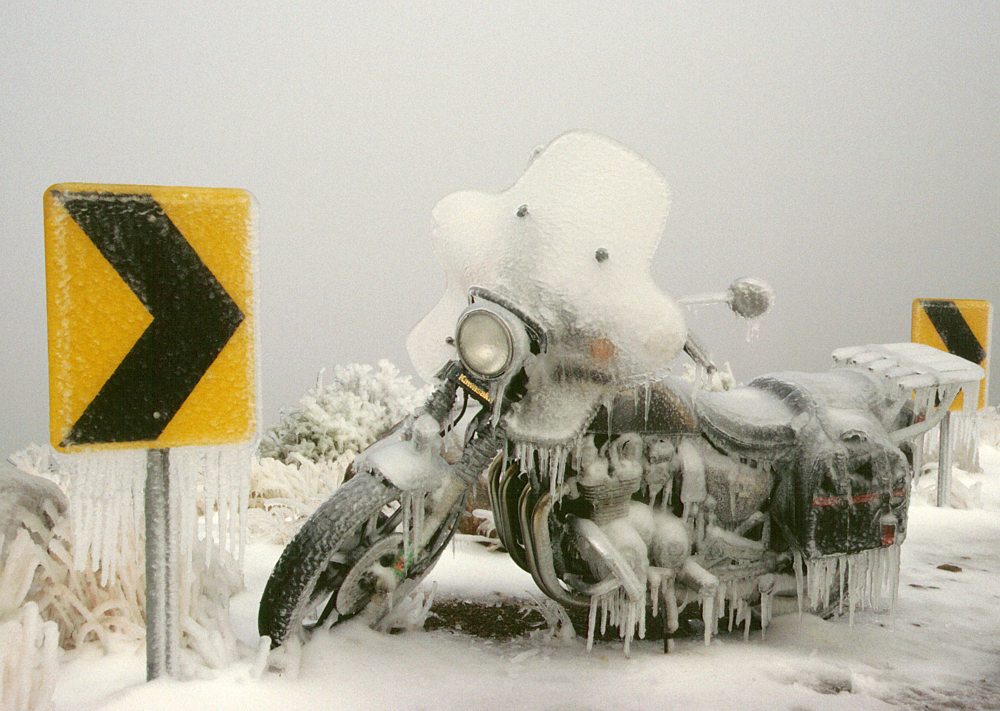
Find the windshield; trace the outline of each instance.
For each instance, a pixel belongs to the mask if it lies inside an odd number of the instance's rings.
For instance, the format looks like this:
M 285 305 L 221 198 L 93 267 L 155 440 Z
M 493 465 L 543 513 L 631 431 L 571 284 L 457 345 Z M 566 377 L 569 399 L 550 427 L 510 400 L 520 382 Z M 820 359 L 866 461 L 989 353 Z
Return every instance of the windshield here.
M 650 265 L 662 233 L 670 203 L 669 188 L 659 171 L 635 152 L 599 134 L 576 131 L 562 135 L 536 153 L 522 176 L 506 191 L 499 193 L 465 191 L 446 196 L 434 209 L 433 245 L 446 273 L 446 291 L 437 305 L 411 332 L 406 346 L 420 376 L 430 379 L 447 360 L 455 358 L 455 348 L 445 340 L 454 333 L 456 319 L 468 303 L 468 288 L 477 285 L 503 295 L 545 327 L 550 342 L 548 360 L 600 369 L 617 381 L 640 380 L 662 372 L 684 345 L 687 330 L 679 306 L 651 280 Z

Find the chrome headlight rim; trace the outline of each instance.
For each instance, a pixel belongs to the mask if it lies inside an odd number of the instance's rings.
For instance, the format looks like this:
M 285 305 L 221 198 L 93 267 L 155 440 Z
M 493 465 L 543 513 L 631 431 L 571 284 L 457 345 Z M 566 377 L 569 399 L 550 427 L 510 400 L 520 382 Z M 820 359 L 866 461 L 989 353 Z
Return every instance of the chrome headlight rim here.
M 486 379 L 495 379 L 503 376 L 510 368 L 515 358 L 516 340 L 514 332 L 507 320 L 496 308 L 485 304 L 469 307 L 460 317 L 456 325 L 455 345 L 461 362 L 466 368 L 479 377 Z M 470 319 L 487 318 L 493 324 L 499 327 L 499 332 L 503 338 L 503 344 L 492 344 L 502 348 L 505 352 L 502 365 L 491 367 L 485 366 L 482 361 L 478 362 L 469 352 L 476 344 L 469 342 L 469 338 L 462 338 L 463 328 L 469 324 Z

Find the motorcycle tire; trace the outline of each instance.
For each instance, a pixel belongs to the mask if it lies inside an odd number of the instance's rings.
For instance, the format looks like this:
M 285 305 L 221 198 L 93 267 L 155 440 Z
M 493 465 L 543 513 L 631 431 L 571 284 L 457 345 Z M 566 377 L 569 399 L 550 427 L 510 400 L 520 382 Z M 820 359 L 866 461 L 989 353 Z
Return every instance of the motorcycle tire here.
M 358 474 L 347 481 L 311 515 L 280 556 L 264 589 L 258 615 L 258 630 L 261 635 L 270 637 L 272 649 L 279 646 L 300 629 L 321 626 L 332 613 L 337 622 L 359 612 L 365 601 L 347 614 L 337 614 L 335 607 L 338 593 L 357 562 L 376 546 L 392 545 L 391 536 L 402 539 L 395 531 L 402 517 L 402 492 L 386 480 L 370 474 Z M 438 545 L 406 574 L 409 579 L 424 574 L 436 560 L 445 545 Z M 314 622 L 307 620 L 324 601 L 328 601 Z M 458 521 L 456 515 L 444 524 L 453 528 Z

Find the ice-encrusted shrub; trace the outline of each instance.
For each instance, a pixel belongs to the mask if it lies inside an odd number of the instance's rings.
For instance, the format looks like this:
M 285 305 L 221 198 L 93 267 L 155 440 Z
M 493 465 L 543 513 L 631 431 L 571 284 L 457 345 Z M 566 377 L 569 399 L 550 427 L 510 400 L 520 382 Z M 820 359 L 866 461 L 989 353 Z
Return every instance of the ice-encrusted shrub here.
M 264 434 L 252 472 L 249 523 L 252 538 L 287 544 L 302 520 L 310 514 L 342 483 L 347 468 L 357 454 L 375 441 L 382 433 L 414 411 L 427 397 L 429 387 L 418 388 L 391 363 L 383 358 L 376 365 L 356 364 L 335 367 L 332 379 L 324 384 L 321 373 L 316 385 L 301 398 L 296 408 L 282 411 L 280 421 Z
M 409 376 L 401 376 L 397 368 L 387 360 L 381 359 L 374 367 L 367 364 L 353 364 L 335 367 L 332 380 L 324 385 L 321 374 L 316 385 L 301 398 L 298 407 L 282 412 L 280 422 L 264 434 L 259 450 L 261 458 L 272 458 L 287 464 L 299 464 L 303 461 L 320 462 L 334 462 L 348 454 L 355 455 L 368 446 L 383 432 L 410 413 L 425 400 L 428 389 L 414 387 Z

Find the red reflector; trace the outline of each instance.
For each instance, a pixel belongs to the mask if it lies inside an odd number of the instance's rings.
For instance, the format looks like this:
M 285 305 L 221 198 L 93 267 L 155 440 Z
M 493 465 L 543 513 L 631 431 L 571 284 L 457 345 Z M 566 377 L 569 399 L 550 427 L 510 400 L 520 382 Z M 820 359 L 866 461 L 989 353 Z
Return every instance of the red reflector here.
M 831 507 L 843 503 L 848 503 L 854 505 L 870 503 L 882 499 L 883 492 L 869 492 L 867 493 L 855 495 L 849 498 L 839 496 L 815 497 L 812 501 L 812 507 Z M 891 491 L 891 497 L 899 499 L 905 497 L 906 493 L 905 489 L 899 489 Z
M 882 524 L 881 529 L 881 542 L 882 546 L 889 546 L 893 545 L 895 536 L 896 526 L 893 524 Z

